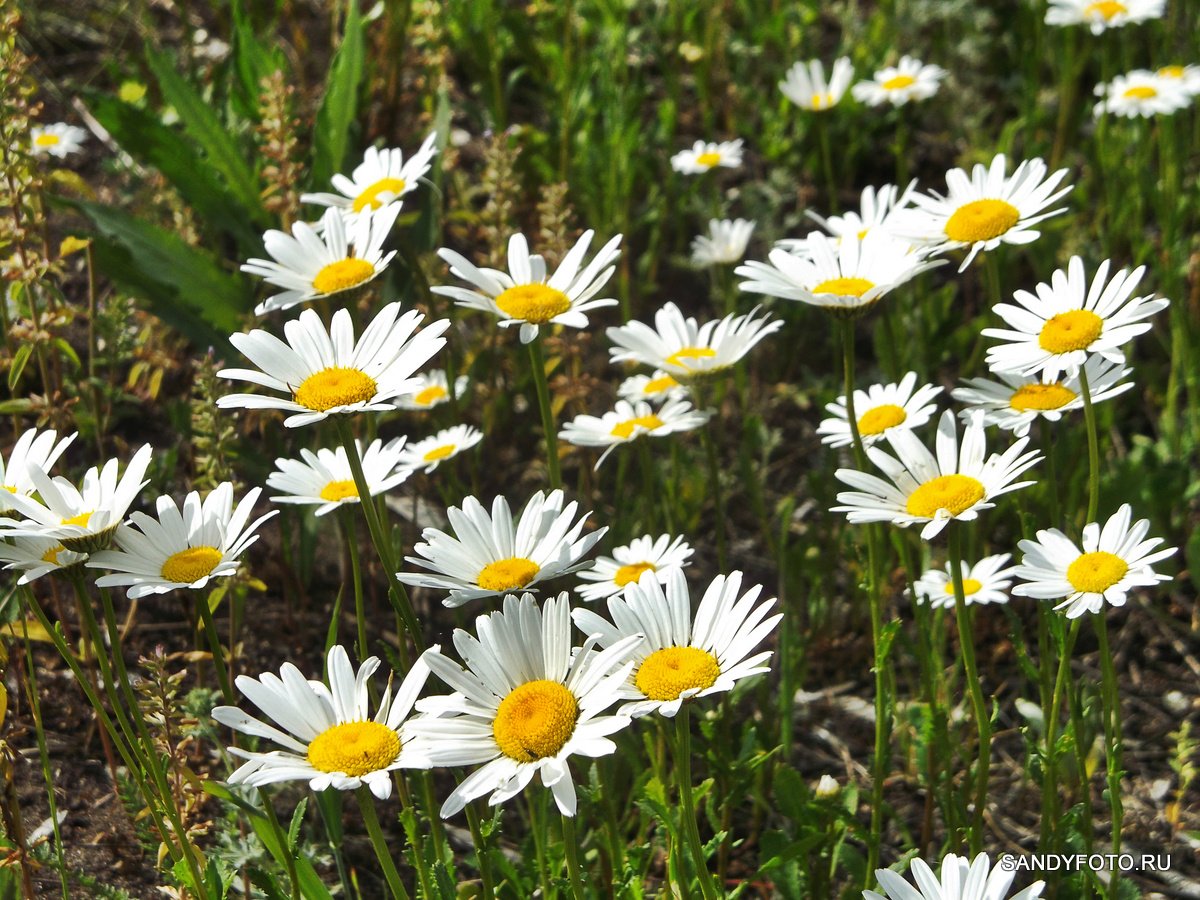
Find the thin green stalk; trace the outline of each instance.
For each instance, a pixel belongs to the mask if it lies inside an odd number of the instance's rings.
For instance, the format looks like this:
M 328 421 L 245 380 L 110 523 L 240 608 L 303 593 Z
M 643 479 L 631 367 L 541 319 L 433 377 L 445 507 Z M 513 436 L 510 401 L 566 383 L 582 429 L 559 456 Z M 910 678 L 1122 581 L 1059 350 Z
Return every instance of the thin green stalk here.
M 1100 469 L 1098 439 L 1098 431 L 1088 378 L 1085 367 L 1081 366 L 1079 370 L 1080 385 L 1083 400 L 1088 443 L 1089 467 L 1089 494 L 1087 512 L 1085 523 L 1095 523 L 1098 511 L 1099 497 Z
M 1045 753 L 1042 806 L 1043 840 L 1047 849 L 1054 847 L 1050 840 L 1056 834 L 1058 821 L 1057 808 L 1058 787 L 1057 780 L 1057 731 L 1063 698 L 1070 671 L 1071 656 L 1081 620 L 1074 619 L 1059 647 L 1059 663 L 1048 710 L 1044 710 L 1045 742 Z M 1078 735 L 1073 735 L 1074 740 L 1078 740 Z
M 567 866 L 572 893 L 574 900 L 584 900 L 583 878 L 578 857 L 578 849 L 574 821 L 574 817 L 562 813 L 562 830 Z
M 1116 855 L 1121 853 L 1121 831 L 1123 820 L 1123 805 L 1121 797 L 1122 759 L 1122 736 L 1120 703 L 1115 671 L 1109 645 L 1106 617 L 1102 612 L 1092 616 L 1097 636 L 1102 673 L 1103 720 L 1105 737 L 1106 772 L 1111 814 L 1111 830 L 1112 854 Z M 1109 896 L 1115 900 L 1119 895 L 1119 871 L 1114 867 L 1108 887 Z
M 823 172 L 826 181 L 828 210 L 830 214 L 838 212 L 838 202 L 837 191 L 827 126 L 823 116 L 819 113 L 815 113 L 816 117 L 814 127 L 818 134 Z
M 714 900 L 720 895 L 708 870 L 703 844 L 700 837 L 694 801 L 691 767 L 689 705 L 684 703 L 676 715 L 675 770 L 680 806 L 681 831 L 685 837 L 700 886 L 705 900 Z
M 468 803 L 465 810 L 474 847 L 480 876 L 482 900 L 494 900 L 494 879 L 492 873 L 487 842 L 482 832 L 479 814 L 475 809 L 473 804 Z
M 722 574 L 729 572 L 727 545 L 725 501 L 717 452 L 711 429 L 711 423 L 706 423 L 700 430 L 706 456 L 710 484 L 713 491 L 716 517 L 717 552 L 719 569 Z
M 550 489 L 555 490 L 562 488 L 561 474 L 557 446 L 557 434 L 546 375 L 544 354 L 540 335 L 528 344 L 530 355 L 531 367 L 537 394 L 546 448 L 548 475 Z
M 552 890 L 546 848 L 545 807 L 548 791 L 543 791 L 534 796 L 527 796 L 527 804 L 530 820 L 530 830 L 534 839 L 536 859 L 540 881 L 542 897 L 551 898 L 555 896 Z
M 55 842 L 55 850 L 63 900 L 69 900 L 67 873 L 64 850 L 57 809 L 57 801 L 42 716 L 36 676 L 36 669 L 32 651 L 32 643 L 27 628 L 24 632 L 25 637 L 26 687 L 31 713 L 33 718 L 41 768 L 46 789 L 48 809 Z
M 404 886 L 389 849 L 387 840 L 381 829 L 376 810 L 373 796 L 367 788 L 359 787 L 356 791 L 361 813 L 375 854 L 382 868 L 393 900 L 408 900 L 408 893 Z
M 197 596 L 196 603 L 200 613 L 203 627 L 213 660 L 218 682 L 224 701 L 228 705 L 235 705 L 236 703 L 224 657 L 224 652 L 216 627 L 209 601 L 210 597 Z
M 357 530 L 355 519 L 349 507 L 342 507 L 342 528 L 349 554 L 355 602 L 355 613 L 358 649 L 358 657 L 360 661 L 367 659 L 370 654 L 366 631 L 366 621 L 364 597 L 360 562 L 358 553 Z
M 273 833 L 274 837 L 281 849 L 289 879 L 292 900 L 300 900 L 301 896 L 297 869 L 293 853 L 286 832 L 279 821 L 269 796 L 260 786 L 257 788 L 264 814 Z

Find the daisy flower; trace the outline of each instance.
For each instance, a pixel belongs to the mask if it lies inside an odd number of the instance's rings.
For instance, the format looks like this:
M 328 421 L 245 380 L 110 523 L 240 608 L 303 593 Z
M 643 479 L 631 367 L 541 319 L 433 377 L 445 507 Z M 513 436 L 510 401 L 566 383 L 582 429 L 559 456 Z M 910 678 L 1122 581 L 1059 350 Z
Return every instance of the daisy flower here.
M 1109 28 L 1120 27 L 1162 17 L 1165 11 L 1166 0 L 1098 0 L 1050 0 L 1045 17 L 1045 24 L 1057 26 L 1084 24 L 1089 26 L 1092 34 L 1097 35 Z
M 922 522 L 921 538 L 928 540 L 940 533 L 951 520 L 974 520 L 980 511 L 994 507 L 993 499 L 999 495 L 1031 485 L 1034 481 L 1013 482 L 1017 477 L 1041 459 L 1036 451 L 1023 452 L 1029 440 L 1019 439 L 1003 453 L 986 456 L 983 415 L 977 412 L 966 425 L 960 447 L 954 413 L 946 410 L 938 423 L 935 457 L 910 431 L 896 430 L 887 436 L 896 458 L 875 447 L 867 448 L 868 458 L 888 476 L 889 481 L 853 469 L 838 469 L 835 477 L 856 490 L 837 494 L 838 502 L 845 505 L 834 507 L 832 512 L 845 512 L 850 523 L 889 522 L 903 527 Z
M 945 260 L 931 260 L 922 252 L 915 252 L 910 245 L 877 228 L 861 239 L 856 235 L 848 235 L 836 240 L 819 233 L 812 233 L 807 240 L 808 255 L 802 256 L 777 248 L 768 253 L 769 263 L 751 261 L 735 269 L 735 274 L 747 279 L 738 286 L 743 291 L 796 300 L 820 307 L 834 314 L 846 316 L 862 314 L 888 293 L 922 272 L 944 264 Z
M 681 537 L 645 535 L 634 539 L 627 545 L 615 548 L 611 557 L 599 556 L 593 568 L 579 572 L 579 578 L 590 583 L 575 588 L 582 600 L 592 601 L 618 594 L 629 584 L 638 582 L 644 573 L 649 572 L 661 583 L 665 584 L 671 571 L 685 568 L 694 551 Z
M 428 714 L 411 722 L 418 749 L 437 767 L 483 764 L 458 785 L 440 809 L 443 819 L 452 816 L 473 800 L 491 792 L 489 805 L 499 805 L 522 791 L 538 774 L 564 816 L 576 813 L 576 792 L 568 761 L 574 755 L 594 758 L 614 753 L 617 745 L 607 737 L 631 723 L 624 715 L 599 715 L 618 699 L 621 684 L 627 679 L 632 664 L 626 661 L 642 635 L 634 635 L 598 653 L 591 638 L 582 649 L 572 649 L 570 611 L 566 591 L 540 608 L 532 594 L 505 596 L 502 610 L 476 619 L 478 638 L 457 628 L 452 639 L 465 668 L 432 649 L 422 656 L 429 666 L 456 693 L 421 700 L 417 709 Z
M 446 402 L 450 399 L 449 386 L 445 369 L 432 369 L 424 373 L 417 374 L 413 379 L 413 386 L 410 393 L 403 394 L 395 399 L 395 406 L 406 410 L 427 410 Z M 462 397 L 469 382 L 468 376 L 462 375 L 455 378 L 454 395 L 456 399 Z
M 264 246 L 272 260 L 251 259 L 241 266 L 241 271 L 264 278 L 268 283 L 286 289 L 259 304 L 255 309 L 256 315 L 290 308 L 298 304 L 357 288 L 371 281 L 386 269 L 395 255 L 395 251 L 383 255 L 382 246 L 389 234 L 400 211 L 400 204 L 392 204 L 379 212 L 360 216 L 347 225 L 338 209 L 329 209 L 320 220 L 321 235 L 310 223 L 298 222 L 293 225 L 291 235 L 273 229 L 264 234 Z
M 1183 81 L 1166 79 L 1151 71 L 1138 69 L 1115 77 L 1111 82 L 1097 85 L 1094 90 L 1095 95 L 1102 99 L 1093 106 L 1094 116 L 1098 118 L 1106 113 L 1127 118 L 1143 117 L 1147 118 L 1157 115 L 1170 115 L 1190 105 L 1192 101 L 1192 95 L 1185 87 Z
M 460 424 L 441 430 L 433 435 L 406 447 L 400 457 L 399 464 L 411 472 L 421 468 L 426 473 L 433 472 L 441 463 L 477 445 L 483 439 L 483 432 L 471 426 Z
M 943 390 L 940 386 L 925 384 L 916 390 L 917 374 L 909 371 L 897 384 L 872 385 L 866 391 L 856 390 L 854 396 L 858 430 L 865 447 L 876 443 L 897 429 L 912 430 L 927 423 L 937 408 L 931 401 Z M 822 435 L 822 442 L 833 447 L 849 446 L 853 440 L 848 418 L 845 395 L 840 395 L 836 401 L 825 406 L 833 417 L 822 420 L 816 432 Z
M 705 173 L 717 167 L 736 168 L 742 166 L 743 143 L 741 139 L 716 143 L 697 140 L 691 149 L 680 151 L 671 157 L 671 165 L 675 171 L 689 175 Z
M 0 512 L 10 508 L 7 495 L 29 496 L 35 489 L 31 474 L 33 467 L 47 473 L 76 437 L 74 433 L 56 442 L 57 432 L 51 429 L 40 433 L 35 429 L 29 429 L 23 433 L 11 450 L 7 462 L 0 454 Z
M 19 494 L 5 494 L 10 506 L 26 517 L 26 522 L 4 524 L 4 532 L 9 535 L 51 538 L 75 552 L 94 552 L 108 545 L 130 506 L 148 482 L 145 475 L 153 455 L 151 446 L 146 444 L 134 455 L 121 476 L 119 460 L 111 459 L 102 466 L 88 469 L 79 488 L 61 476 L 52 478 L 40 467 L 31 464 L 28 471 L 39 499 Z
M 843 56 L 835 60 L 829 81 L 826 82 L 823 64 L 818 59 L 795 63 L 788 71 L 783 81 L 779 82 L 779 88 L 786 97 L 801 108 L 816 112 L 828 110 L 839 103 L 849 86 L 854 74 L 853 67 L 849 57 Z
M 1121 346 L 1152 327 L 1145 319 L 1167 307 L 1170 301 L 1149 294 L 1130 299 L 1145 271 L 1144 265 L 1133 270 L 1121 269 L 1108 279 L 1111 260 L 1102 261 L 1088 287 L 1083 261 L 1078 257 L 1072 257 L 1066 270 L 1055 270 L 1049 283 L 1038 283 L 1033 294 L 1020 289 L 1012 297 L 1020 305 L 998 304 L 992 308 L 1012 329 L 986 328 L 981 333 L 1007 342 L 988 349 L 987 364 L 993 372 L 1010 372 L 1027 375 L 1040 372 L 1046 379 L 1055 380 L 1061 371 L 1073 376 L 1091 354 L 1097 354 L 1112 363 L 1123 364 L 1126 358 Z
M 898 107 L 912 101 L 928 99 L 937 93 L 942 79 L 947 74 L 945 70 L 935 65 L 925 64 L 905 54 L 894 67 L 887 67 L 875 72 L 872 80 L 862 81 L 853 86 L 852 93 L 855 99 L 870 106 L 878 106 L 888 103 Z
M 406 161 L 400 148 L 368 148 L 364 153 L 363 160 L 348 177 L 339 173 L 332 176 L 331 181 L 337 193 L 309 193 L 301 195 L 300 201 L 339 209 L 350 223 L 364 213 L 368 215 L 394 204 L 398 210 L 401 198 L 417 188 L 419 180 L 429 171 L 436 149 L 437 132 L 433 132 L 427 137 L 415 154 Z
M 644 401 L 659 403 L 671 400 L 681 400 L 690 397 L 688 389 L 673 377 L 660 369 L 649 376 L 643 375 L 633 375 L 622 381 L 618 388 L 618 396 L 630 403 Z
M 5 570 L 15 570 L 22 573 L 16 584 L 23 585 L 52 572 L 68 568 L 87 559 L 87 554 L 68 550 L 55 538 L 48 538 L 27 536 L 11 538 L 11 543 L 0 542 L 0 562 L 5 562 Z
M 742 259 L 756 223 L 739 218 L 735 220 L 710 220 L 708 226 L 709 234 L 695 237 L 691 244 L 693 264 L 701 267 L 736 263 Z
M 999 382 L 982 378 L 965 379 L 964 387 L 953 389 L 952 396 L 969 407 L 959 414 L 966 420 L 974 410 L 983 410 L 985 424 L 996 425 L 1022 438 L 1027 434 L 1032 423 L 1040 417 L 1056 423 L 1066 411 L 1083 408 L 1082 391 L 1078 374 L 1047 381 L 1036 375 L 1024 376 L 1001 372 Z M 1133 382 L 1121 382 L 1133 369 L 1109 363 L 1101 357 L 1090 357 L 1085 364 L 1092 402 L 1097 403 L 1120 394 L 1133 387 Z
M 717 373 L 735 364 L 761 340 L 781 327 L 782 320 L 770 320 L 767 315 L 755 318 L 758 308 L 745 315 L 731 315 L 699 325 L 694 317 L 685 318 L 674 302 L 668 302 L 656 313 L 654 328 L 638 321 L 607 328 L 606 335 L 617 347 L 610 348 L 611 362 L 635 361 L 652 367 L 682 381 Z
M 1012 583 L 1013 567 L 1004 568 L 1011 560 L 1011 554 L 1006 553 L 984 557 L 972 566 L 965 561 L 961 563 L 965 604 L 1005 603 L 1009 600 L 1007 592 Z M 918 602 L 927 600 L 935 608 L 954 608 L 955 596 L 950 564 L 948 560 L 944 569 L 929 569 L 913 584 Z
M 1089 523 L 1083 530 L 1082 550 L 1058 529 L 1038 530 L 1035 540 L 1021 540 L 1018 546 L 1025 555 L 1013 574 L 1024 580 L 1013 589 L 1013 594 L 1044 600 L 1061 600 L 1054 609 L 1065 610 L 1066 617 L 1075 619 L 1087 612 L 1100 613 L 1105 602 L 1116 607 L 1123 606 L 1131 589 L 1171 580 L 1171 576 L 1156 574 L 1150 566 L 1175 554 L 1175 547 L 1155 551 L 1162 538 L 1145 539 L 1149 529 L 1149 520 L 1141 519 L 1131 525 L 1131 506 L 1124 503 L 1105 524 Z
M 127 596 L 132 599 L 183 588 L 198 590 L 206 586 L 211 578 L 230 576 L 237 572 L 240 555 L 260 537 L 254 531 L 278 513 L 272 510 L 247 525 L 251 511 L 261 492 L 260 488 L 252 488 L 235 507 L 232 483 L 224 482 L 210 492 L 202 502 L 198 492 L 188 493 L 181 510 L 170 496 L 160 496 L 156 504 L 157 518 L 138 512 L 131 514 L 130 525 L 119 525 L 115 537 L 116 549 L 94 553 L 86 563 L 87 567 L 112 571 L 95 580 L 98 587 L 128 587 Z
M 283 423 L 288 427 L 298 427 L 323 420 L 330 415 L 394 409 L 394 398 L 412 392 L 416 382 L 412 374 L 442 348 L 446 340 L 440 336 L 450 325 L 449 320 L 437 320 L 418 333 L 413 333 L 424 316 L 413 310 L 399 317 L 400 303 L 391 303 L 381 309 L 356 344 L 349 310 L 342 309 L 334 314 L 328 332 L 315 310 L 306 310 L 297 318 L 284 324 L 286 343 L 263 329 L 230 336 L 230 342 L 259 369 L 221 369 L 218 377 L 245 381 L 288 394 L 288 398 L 256 394 L 231 394 L 218 398 L 217 407 L 278 409 L 293 413 Z
M 935 875 L 927 864 L 919 859 L 912 859 L 910 870 L 917 888 L 910 886 L 898 873 L 888 870 L 876 870 L 876 877 L 885 894 L 869 890 L 863 892 L 864 900 L 956 900 L 1038 900 L 1045 885 L 1040 881 L 1012 895 L 1007 893 L 1016 872 L 998 866 L 991 870 L 989 857 L 981 852 L 970 863 L 966 858 L 950 854 L 943 859 L 939 877 Z
M 540 491 L 532 496 L 515 522 L 506 499 L 501 495 L 494 499 L 490 515 L 475 497 L 466 497 L 461 508 L 451 507 L 446 514 L 456 536 L 431 528 L 423 529 L 422 540 L 413 547 L 416 556 L 406 557 L 406 561 L 434 573 L 397 573 L 398 580 L 409 585 L 450 592 L 443 605 L 454 608 L 471 600 L 520 590 L 591 565 L 583 559 L 608 530 L 604 526 L 587 535 L 582 534 L 588 512 L 575 521 L 578 504 L 574 501 L 564 506 L 563 490 L 555 490 L 548 495 Z
M 897 186 L 889 184 L 876 188 L 869 186 L 862 191 L 859 211 L 850 211 L 838 216 L 823 217 L 810 210 L 805 210 L 805 215 L 814 221 L 830 235 L 839 239 L 853 235 L 862 241 L 873 229 L 887 230 L 896 213 L 907 207 L 917 182 L 914 178 L 902 192 Z M 810 255 L 808 238 L 782 239 L 776 242 L 775 246 L 800 255 Z
M 332 449 L 300 450 L 301 460 L 282 458 L 275 459 L 276 471 L 267 476 L 267 487 L 282 492 L 269 498 L 274 502 L 295 504 L 316 505 L 315 516 L 322 516 L 343 505 L 360 503 L 360 498 L 344 446 Z M 384 444 L 381 439 L 374 440 L 364 452 L 361 442 L 356 439 L 355 444 L 371 496 L 382 494 L 401 484 L 409 477 L 410 471 L 402 462 L 406 441 L 406 437 L 398 437 Z
M 1187 94 L 1194 96 L 1200 93 L 1200 65 L 1167 65 L 1157 69 L 1155 73 L 1162 80 L 1169 83 L 1178 83 Z
M 553 275 L 547 277 L 546 263 L 542 256 L 530 253 L 526 239 L 520 232 L 511 236 L 508 246 L 508 272 L 476 267 L 463 256 L 447 248 L 440 249 L 437 254 L 449 264 L 452 275 L 473 284 L 474 290 L 453 286 L 436 286 L 431 289 L 434 293 L 450 297 L 459 305 L 498 315 L 502 327 L 520 325 L 520 341 L 527 344 L 537 337 L 540 325 L 555 324 L 585 329 L 589 323 L 586 311 L 616 305 L 618 301 L 612 298 L 593 299 L 606 284 L 614 271 L 622 235 L 617 235 L 605 244 L 586 267 L 580 268 L 595 233 L 588 229 L 565 256 Z
M 911 199 L 915 208 L 905 210 L 897 216 L 892 227 L 897 236 L 926 246 L 934 254 L 965 247 L 969 250 L 958 272 L 964 271 L 980 251 L 996 249 L 1001 243 L 1027 244 L 1041 236 L 1032 226 L 1063 212 L 1065 208 L 1045 210 L 1066 195 L 1073 187 L 1057 188 L 1067 174 L 1067 169 L 1060 169 L 1047 177 L 1047 166 L 1042 159 L 1027 160 L 1019 164 L 1011 176 L 1006 176 L 1006 158 L 999 153 L 987 167 L 977 163 L 970 174 L 959 168 L 951 169 L 946 176 L 948 195 L 914 193 Z
M 776 601 L 772 598 L 756 605 L 762 587 L 753 586 L 740 596 L 743 574 L 739 571 L 717 576 L 707 588 L 693 617 L 688 586 L 682 569 L 672 569 L 663 584 L 650 577 L 628 585 L 623 594 L 607 599 L 611 623 L 589 609 L 576 609 L 573 614 L 577 627 L 585 633 L 597 636 L 601 647 L 617 646 L 635 634 L 645 634 L 645 640 L 633 647 L 634 666 L 621 690 L 622 713 L 637 717 L 656 712 L 672 718 L 685 700 L 732 690 L 737 681 L 767 671 L 771 650 L 750 655 L 782 618 L 782 614 L 768 615 Z
M 82 128 L 64 123 L 55 123 L 47 126 L 32 126 L 30 134 L 30 152 L 34 155 L 48 154 L 60 159 L 81 150 L 83 142 L 87 139 L 88 133 Z
M 579 415 L 573 421 L 566 423 L 559 433 L 559 438 L 575 446 L 594 447 L 606 447 L 593 468 L 597 470 L 609 454 L 618 446 L 629 443 L 644 436 L 661 437 L 698 428 L 708 421 L 710 412 L 694 410 L 688 400 L 669 400 L 656 410 L 642 400 L 634 404 L 618 399 L 615 409 L 601 416 Z
M 311 790 L 352 790 L 364 785 L 379 799 L 389 798 L 392 788 L 391 771 L 404 768 L 429 768 L 429 762 L 411 745 L 409 731 L 412 722 L 405 722 L 430 672 L 423 658 L 416 661 L 392 697 L 390 684 L 385 688 L 375 715 L 371 717 L 368 685 L 380 662 L 374 655 L 363 661 L 356 673 L 343 646 L 334 645 L 327 655 L 328 686 L 320 680 L 308 680 L 291 662 L 282 665 L 279 676 L 267 672 L 256 679 L 240 674 L 235 684 L 248 699 L 280 728 L 254 717 L 233 706 L 219 706 L 212 711 L 212 718 L 238 732 L 273 741 L 284 749 L 267 752 L 254 752 L 231 746 L 228 753 L 248 760 L 230 776 L 227 782 L 257 787 L 292 780 L 308 781 Z

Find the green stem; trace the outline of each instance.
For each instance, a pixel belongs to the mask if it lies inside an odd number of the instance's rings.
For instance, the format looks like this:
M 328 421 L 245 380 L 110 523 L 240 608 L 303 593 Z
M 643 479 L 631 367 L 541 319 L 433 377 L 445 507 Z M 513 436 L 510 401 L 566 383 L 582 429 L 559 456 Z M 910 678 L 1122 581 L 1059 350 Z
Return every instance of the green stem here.
M 234 695 L 224 657 L 224 651 L 217 632 L 214 619 L 208 597 L 197 597 L 197 603 L 206 637 L 213 660 L 218 682 L 224 701 L 228 705 L 236 705 L 236 699 Z
M 816 113 L 815 128 L 818 134 L 823 171 L 826 182 L 828 197 L 827 201 L 828 206 L 827 213 L 832 214 L 838 211 L 838 201 L 836 183 L 832 161 L 829 137 L 826 124 L 821 114 Z
M 1048 710 L 1044 711 L 1045 743 L 1042 808 L 1043 836 L 1047 839 L 1047 847 L 1052 846 L 1048 842 L 1057 830 L 1057 731 L 1062 704 L 1070 669 L 1071 655 L 1079 629 L 1080 619 L 1074 619 L 1059 646 L 1059 663 Z
M 1121 831 L 1123 819 L 1123 806 L 1121 796 L 1122 758 L 1122 737 L 1120 703 L 1115 671 L 1109 645 L 1106 619 L 1103 612 L 1092 616 L 1098 640 L 1098 649 L 1102 671 L 1103 720 L 1105 736 L 1106 771 L 1111 814 L 1112 854 L 1116 855 L 1121 853 Z M 1115 900 L 1119 895 L 1119 873 L 1114 867 L 1108 887 L 1109 896 Z
M 584 892 L 582 874 L 578 857 L 577 839 L 573 817 L 562 814 L 562 824 L 563 840 L 573 900 L 584 900 Z
M 1080 386 L 1083 400 L 1088 443 L 1089 469 L 1089 494 L 1087 512 L 1085 523 L 1092 523 L 1096 521 L 1099 501 L 1100 469 L 1097 426 L 1086 367 L 1081 366 L 1079 370 Z
M 707 861 L 699 832 L 694 801 L 691 767 L 689 704 L 683 703 L 676 716 L 675 772 L 680 803 L 681 830 L 685 837 L 700 886 L 705 900 L 715 900 L 719 895 L 707 865 Z
M 545 440 L 549 483 L 552 490 L 559 490 L 562 486 L 561 474 L 557 446 L 557 434 L 547 381 L 541 335 L 529 343 L 529 348 L 532 372 L 537 393 Z
M 408 900 L 408 894 L 401 880 L 388 846 L 387 840 L 383 833 L 378 819 L 373 796 L 367 788 L 361 786 L 356 792 L 362 816 L 376 856 L 382 868 L 393 900 Z
M 279 821 L 269 796 L 260 786 L 258 792 L 264 814 L 273 832 L 274 837 L 280 847 L 285 861 L 285 865 L 289 878 L 292 900 L 300 900 L 301 895 L 296 864 L 292 848 L 288 839 L 287 834 Z
M 720 477 L 721 475 L 715 441 L 712 435 L 711 423 L 707 423 L 700 428 L 708 467 L 710 484 L 714 493 L 715 517 L 719 572 L 724 573 L 729 572 L 727 548 L 725 500 Z
M 355 603 L 355 613 L 359 661 L 367 659 L 370 654 L 366 631 L 366 620 L 361 568 L 358 552 L 356 523 L 353 515 L 348 507 L 342 507 L 342 525 L 350 560 Z
M 480 875 L 482 900 L 494 900 L 494 883 L 488 851 L 487 841 L 483 835 L 479 816 L 473 805 L 468 803 L 465 810 L 471 835 L 475 850 L 477 864 Z M 430 805 L 431 811 L 434 806 Z

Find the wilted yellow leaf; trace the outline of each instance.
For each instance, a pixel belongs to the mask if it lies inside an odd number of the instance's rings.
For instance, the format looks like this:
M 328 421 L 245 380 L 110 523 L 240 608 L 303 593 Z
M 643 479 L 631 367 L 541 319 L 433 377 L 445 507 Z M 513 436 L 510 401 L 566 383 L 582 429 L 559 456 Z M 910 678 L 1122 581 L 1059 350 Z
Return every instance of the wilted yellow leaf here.
M 68 236 L 60 243 L 59 254 L 60 258 L 66 257 L 87 248 L 91 243 L 90 239 L 73 236 Z

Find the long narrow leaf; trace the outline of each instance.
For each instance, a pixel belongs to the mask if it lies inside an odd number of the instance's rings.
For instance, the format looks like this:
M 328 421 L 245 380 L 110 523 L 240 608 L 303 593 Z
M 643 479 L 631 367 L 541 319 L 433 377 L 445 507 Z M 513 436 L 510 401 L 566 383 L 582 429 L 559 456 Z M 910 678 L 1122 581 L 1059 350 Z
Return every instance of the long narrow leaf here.
M 330 68 L 325 93 L 316 119 L 315 154 L 311 183 L 319 189 L 324 189 L 331 176 L 339 170 L 344 160 L 349 140 L 349 130 L 356 117 L 358 92 L 365 70 L 365 58 L 362 18 L 358 0 L 349 0 L 343 38 Z

